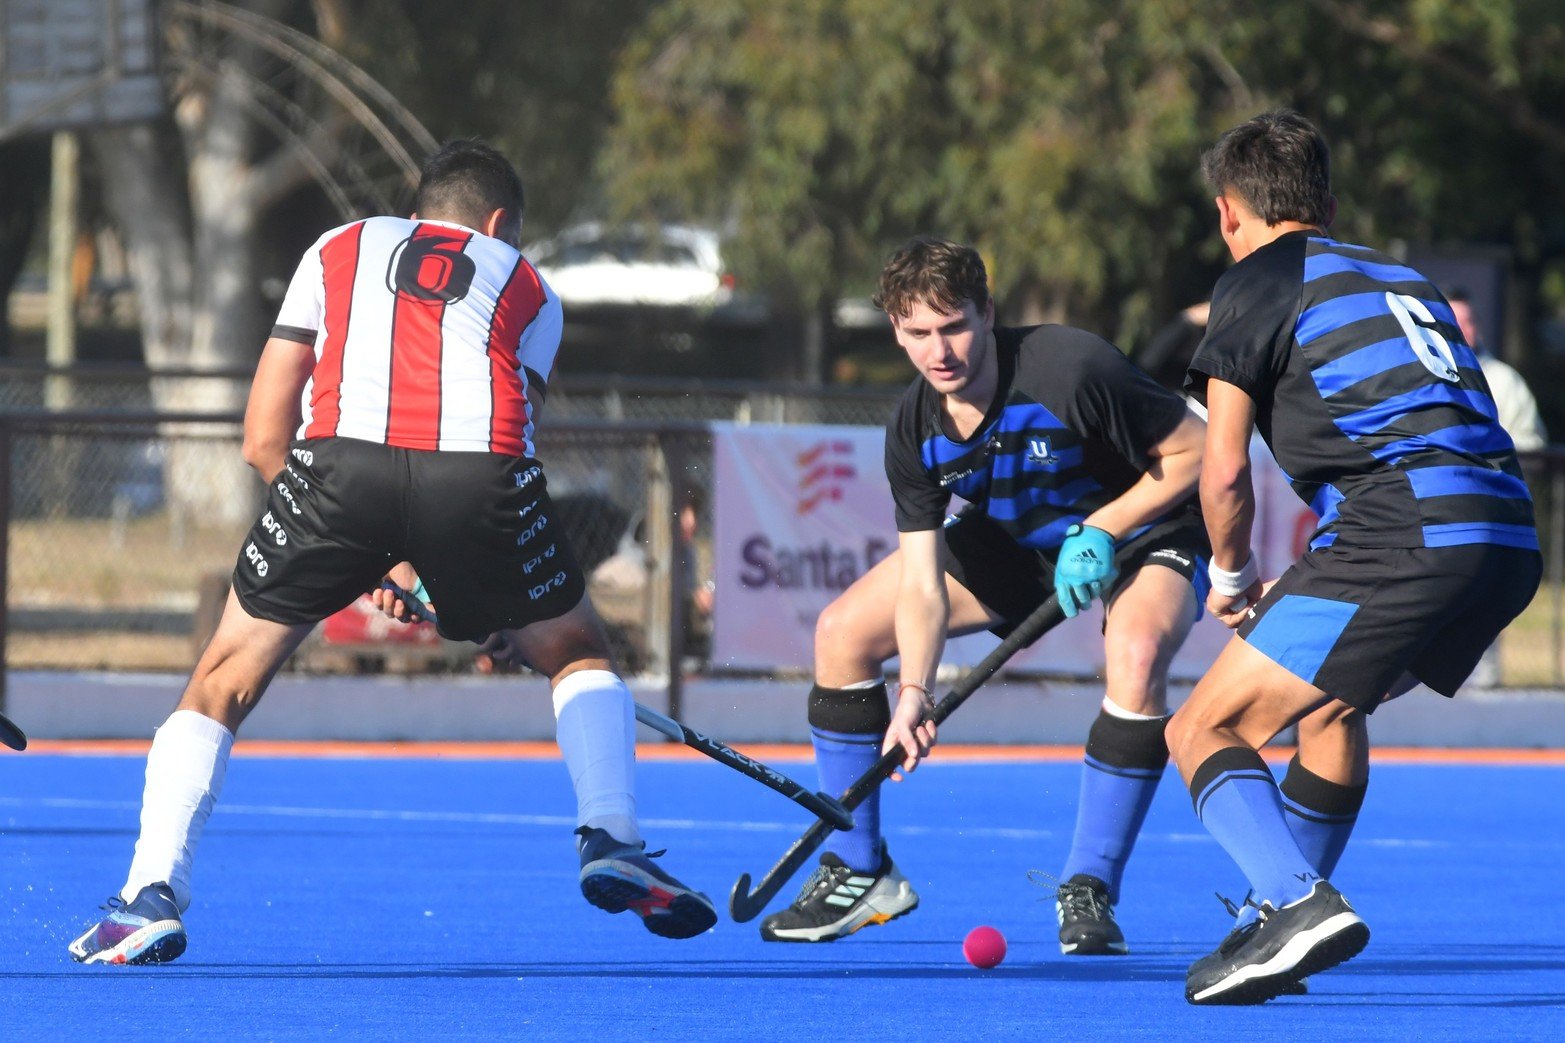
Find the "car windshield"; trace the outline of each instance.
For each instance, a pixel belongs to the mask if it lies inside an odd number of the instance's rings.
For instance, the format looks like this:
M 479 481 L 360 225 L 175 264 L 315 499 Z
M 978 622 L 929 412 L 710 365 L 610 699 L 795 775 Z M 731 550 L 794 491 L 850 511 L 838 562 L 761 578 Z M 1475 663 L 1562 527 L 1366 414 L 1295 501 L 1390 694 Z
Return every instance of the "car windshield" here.
M 660 238 L 650 240 L 644 237 L 624 235 L 609 235 L 564 245 L 540 258 L 538 262 L 554 266 L 611 263 L 627 264 L 650 263 L 678 266 L 699 267 L 699 260 L 692 248 Z

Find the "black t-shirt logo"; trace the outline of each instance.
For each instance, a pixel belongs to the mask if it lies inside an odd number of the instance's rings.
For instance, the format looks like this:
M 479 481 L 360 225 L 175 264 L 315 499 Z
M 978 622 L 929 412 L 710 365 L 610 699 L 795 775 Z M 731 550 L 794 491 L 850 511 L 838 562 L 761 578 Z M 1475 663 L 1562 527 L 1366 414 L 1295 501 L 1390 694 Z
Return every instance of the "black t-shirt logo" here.
M 462 251 L 468 240 L 464 237 L 425 234 L 411 237 L 401 242 L 392 253 L 387 274 L 387 288 L 402 298 L 425 302 L 439 302 L 449 305 L 462 300 L 470 288 L 476 272 L 476 264 Z

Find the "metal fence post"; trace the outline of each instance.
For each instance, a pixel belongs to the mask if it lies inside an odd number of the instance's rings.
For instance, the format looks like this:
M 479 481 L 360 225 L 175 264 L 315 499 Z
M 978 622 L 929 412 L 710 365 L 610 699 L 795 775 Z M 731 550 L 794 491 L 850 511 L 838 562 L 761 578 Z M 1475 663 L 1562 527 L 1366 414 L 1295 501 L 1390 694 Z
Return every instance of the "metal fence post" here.
M 11 493 L 12 439 L 11 425 L 5 416 L 0 415 L 0 712 L 4 711 L 6 704 L 8 673 L 7 635 L 8 631 L 8 558 L 12 497 Z
M 1549 566 L 1552 608 L 1551 645 L 1551 673 L 1556 686 L 1565 681 L 1565 667 L 1562 663 L 1565 647 L 1562 643 L 1562 595 L 1565 573 L 1565 470 L 1561 469 L 1560 460 L 1551 454 L 1548 459 L 1551 473 L 1550 534 L 1550 559 Z
M 671 609 L 671 589 L 673 585 L 675 528 L 672 483 L 660 438 L 654 434 L 648 441 L 646 452 L 647 481 L 646 534 L 648 553 L 648 571 L 646 591 L 646 636 L 649 670 L 669 678 L 671 699 L 678 665 L 668 660 L 673 624 Z

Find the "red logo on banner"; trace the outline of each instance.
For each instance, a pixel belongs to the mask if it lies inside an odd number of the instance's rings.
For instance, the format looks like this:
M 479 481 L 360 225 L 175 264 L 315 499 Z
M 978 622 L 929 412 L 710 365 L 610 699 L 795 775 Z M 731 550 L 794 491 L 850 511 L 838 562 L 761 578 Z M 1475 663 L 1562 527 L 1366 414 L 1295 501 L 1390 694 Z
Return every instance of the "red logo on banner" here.
M 801 515 L 810 513 L 824 502 L 842 500 L 845 482 L 856 477 L 856 470 L 852 464 L 853 446 L 849 440 L 827 439 L 819 442 L 798 456 L 796 461 L 800 471 L 798 486 L 799 494 L 797 513 Z

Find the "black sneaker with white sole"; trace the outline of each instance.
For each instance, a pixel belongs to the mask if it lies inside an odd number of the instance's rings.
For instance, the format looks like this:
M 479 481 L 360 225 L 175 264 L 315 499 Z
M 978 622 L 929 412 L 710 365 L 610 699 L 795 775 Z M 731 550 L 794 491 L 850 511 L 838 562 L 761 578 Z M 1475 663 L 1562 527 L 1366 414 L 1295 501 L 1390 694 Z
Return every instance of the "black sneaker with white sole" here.
M 1129 952 L 1124 936 L 1116 921 L 1107 886 L 1102 880 L 1089 875 L 1077 874 L 1059 886 L 1056 892 L 1056 907 L 1059 926 L 1059 942 L 1061 952 L 1068 955 L 1123 955 Z
M 1308 896 L 1277 910 L 1263 903 L 1258 919 L 1237 928 L 1226 937 L 1215 952 L 1191 964 L 1187 978 L 1186 999 L 1198 1005 L 1238 1005 L 1259 1004 L 1286 993 L 1296 992 L 1300 981 L 1355 957 L 1368 943 L 1370 931 L 1341 894 L 1327 881 L 1318 881 Z
M 791 907 L 764 919 L 759 930 L 764 941 L 811 942 L 830 941 L 847 936 L 867 926 L 886 923 L 917 908 L 918 897 L 907 880 L 897 869 L 882 845 L 880 867 L 874 872 L 855 871 L 830 852 L 823 853 L 818 867 L 804 885 Z

